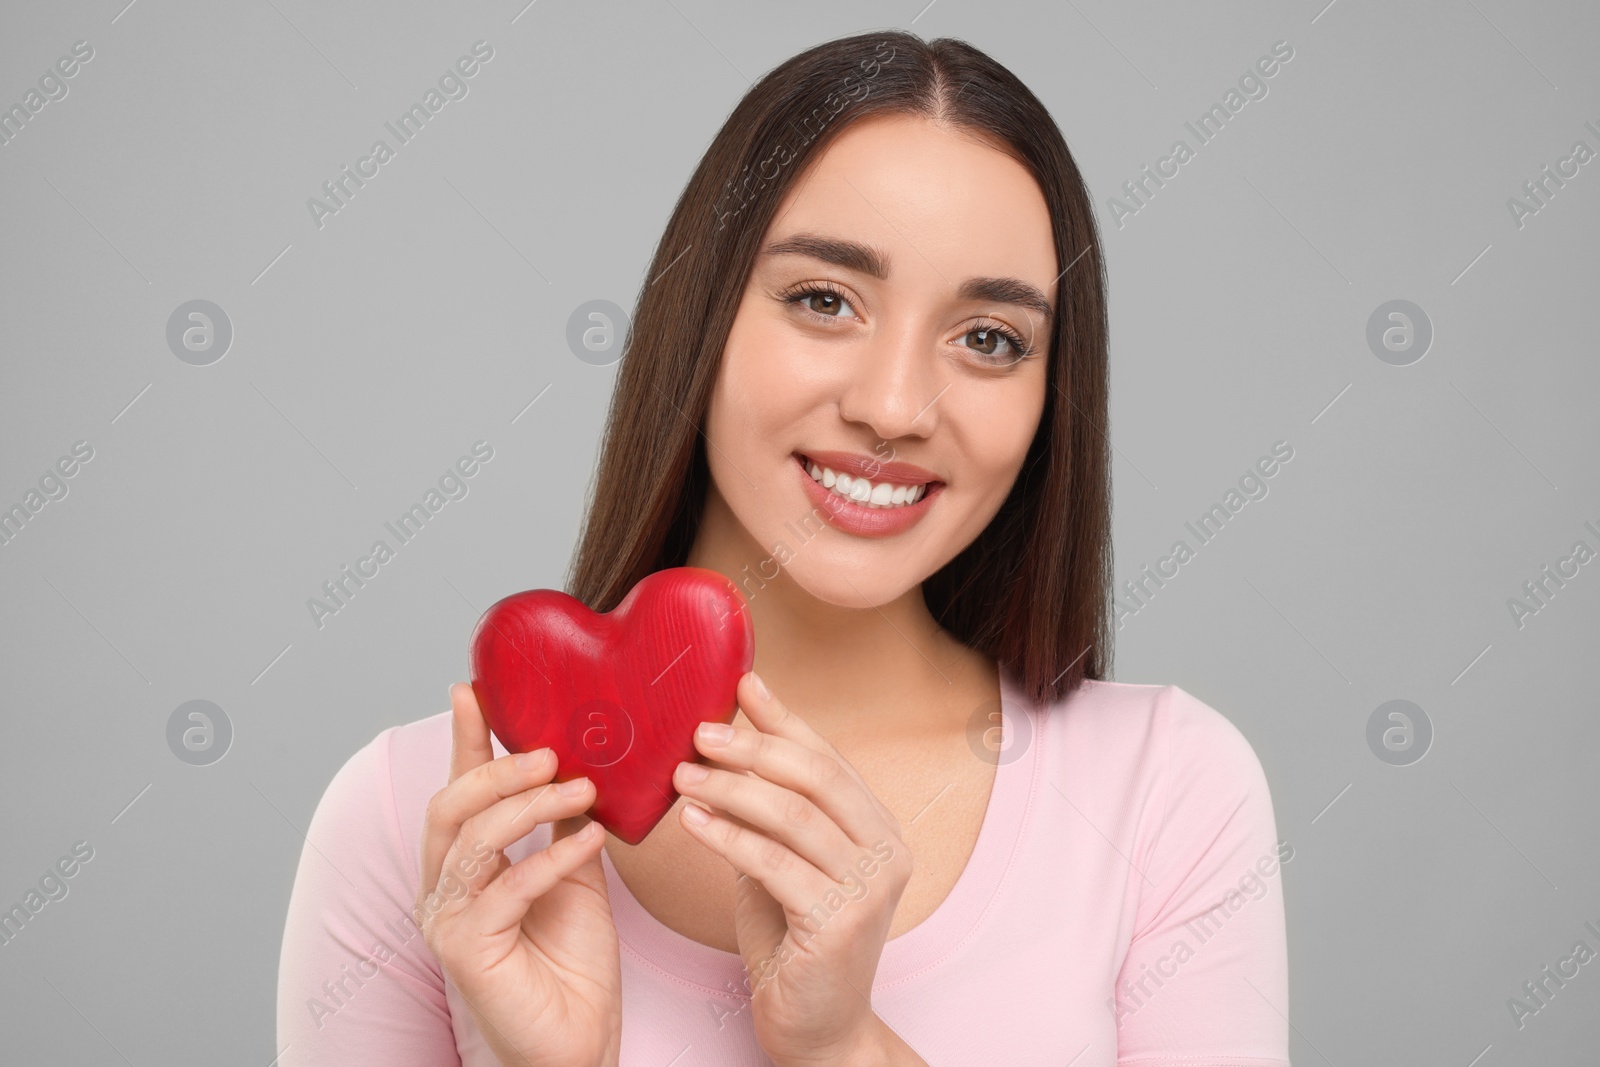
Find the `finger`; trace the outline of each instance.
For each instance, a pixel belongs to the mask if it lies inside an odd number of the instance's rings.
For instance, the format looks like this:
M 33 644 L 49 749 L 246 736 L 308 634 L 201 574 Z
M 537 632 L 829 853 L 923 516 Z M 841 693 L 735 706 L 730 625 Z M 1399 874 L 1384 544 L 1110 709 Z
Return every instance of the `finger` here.
M 471 686 L 464 683 L 454 683 L 449 689 L 452 705 L 452 747 L 448 781 L 452 782 L 471 769 L 493 759 L 491 733 Z
M 470 685 L 455 682 L 449 688 L 452 710 L 451 732 L 452 744 L 446 784 L 447 788 L 470 770 L 492 759 L 492 747 L 489 741 L 489 731 Z M 434 803 L 430 802 L 429 817 L 425 818 L 420 851 L 420 882 L 419 895 L 431 892 L 439 877 L 440 867 L 446 853 L 459 830 L 460 819 L 443 826 L 433 817 Z
M 440 866 L 459 836 L 464 822 L 497 801 L 550 782 L 557 769 L 557 761 L 547 748 L 528 754 L 513 754 L 471 767 L 436 793 L 428 803 L 423 827 L 421 886 L 423 892 L 429 892 L 440 876 Z
M 782 843 L 754 829 L 739 825 L 716 812 L 709 812 L 709 821 L 702 826 L 684 816 L 682 820 L 687 829 L 725 859 L 738 871 L 759 883 L 796 920 L 805 917 L 818 904 L 824 901 L 826 893 L 837 890 L 838 880 L 825 873 Z M 684 811 L 700 806 L 689 800 Z
M 587 826 L 558 840 L 511 865 L 493 879 L 471 905 L 478 928 L 492 932 L 506 930 L 521 922 L 534 901 L 593 857 L 603 846 L 606 836 L 601 826 L 591 821 Z
M 476 893 L 510 865 L 503 855 L 506 848 L 525 837 L 541 823 L 570 818 L 593 803 L 595 791 L 588 779 L 578 779 L 559 786 L 580 786 L 577 793 L 567 792 L 552 782 L 506 797 L 466 820 L 442 863 L 438 885 L 454 896 L 457 882 L 468 891 Z
M 498 850 L 503 850 L 535 830 L 540 824 L 571 820 L 592 804 L 595 798 L 595 790 L 591 780 L 585 777 L 562 782 L 552 782 L 506 797 L 467 819 L 462 826 L 458 841 L 472 842 L 482 839 Z
M 757 881 L 741 874 L 735 881 L 735 925 L 736 939 L 745 957 L 748 972 L 755 980 L 750 993 L 755 994 L 776 977 L 776 967 L 782 963 L 781 953 L 791 923 L 785 908 Z M 802 944 L 810 938 L 800 936 L 802 930 L 797 930 L 795 939 Z M 744 953 L 743 946 L 748 946 L 752 951 Z
M 809 749 L 825 753 L 837 761 L 857 784 L 886 823 L 900 832 L 898 821 L 867 785 L 857 768 L 824 737 L 767 690 L 755 672 L 751 671 L 741 678 L 738 690 L 738 703 L 754 727 L 763 733 L 783 738 Z
M 699 764 L 680 764 L 675 772 L 674 787 L 685 796 L 776 839 L 818 869 L 844 878 L 860 854 L 860 848 L 832 817 L 801 792 L 785 787 L 763 773 L 758 776 L 707 768 L 707 776 L 701 781 L 690 781 L 686 772 Z M 790 745 L 790 749 L 804 758 L 827 759 L 824 755 Z M 747 732 L 758 744 L 764 741 L 782 743 L 780 739 Z M 833 772 L 839 782 L 845 780 L 841 770 Z
M 697 729 L 694 740 L 697 750 L 726 764 L 753 771 L 755 777 L 788 789 L 816 804 L 855 844 L 866 845 L 899 831 L 896 821 L 856 772 L 830 749 L 813 748 L 798 740 L 759 729 L 762 723 L 752 718 L 758 729 L 734 729 L 732 738 L 725 744 L 713 744 Z M 750 814 L 742 809 L 735 813 L 749 820 Z M 797 810 L 793 814 L 803 816 L 805 812 Z

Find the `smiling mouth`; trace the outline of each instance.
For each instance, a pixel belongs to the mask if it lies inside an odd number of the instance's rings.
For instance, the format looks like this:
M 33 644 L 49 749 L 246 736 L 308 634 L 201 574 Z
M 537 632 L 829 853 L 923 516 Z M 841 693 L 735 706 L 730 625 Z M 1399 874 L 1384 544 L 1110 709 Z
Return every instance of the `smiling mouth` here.
M 943 484 L 937 480 L 923 483 L 900 483 L 882 479 L 874 480 L 841 472 L 817 463 L 804 455 L 796 452 L 795 458 L 813 481 L 833 495 L 865 508 L 889 510 L 910 506 L 925 498 L 928 493 Z

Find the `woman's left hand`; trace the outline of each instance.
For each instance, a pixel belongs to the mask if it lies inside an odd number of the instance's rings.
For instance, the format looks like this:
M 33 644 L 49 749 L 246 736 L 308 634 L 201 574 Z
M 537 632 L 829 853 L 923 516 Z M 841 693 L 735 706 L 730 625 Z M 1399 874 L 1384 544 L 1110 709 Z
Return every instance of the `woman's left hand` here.
M 762 1049 L 778 1065 L 846 1062 L 872 1045 L 883 1031 L 870 1001 L 874 977 L 896 908 L 913 868 L 898 821 L 870 790 L 854 767 L 827 741 L 768 693 L 753 671 L 741 678 L 737 701 L 756 729 L 729 727 L 731 738 L 721 745 L 710 742 L 702 724 L 695 745 L 714 765 L 680 763 L 674 777 L 675 789 L 689 799 L 679 816 L 685 828 L 739 871 L 735 916 L 740 951 L 752 984 L 753 1026 Z M 711 808 L 709 823 L 698 825 L 688 816 Z M 686 776 L 687 767 L 707 771 L 698 783 Z

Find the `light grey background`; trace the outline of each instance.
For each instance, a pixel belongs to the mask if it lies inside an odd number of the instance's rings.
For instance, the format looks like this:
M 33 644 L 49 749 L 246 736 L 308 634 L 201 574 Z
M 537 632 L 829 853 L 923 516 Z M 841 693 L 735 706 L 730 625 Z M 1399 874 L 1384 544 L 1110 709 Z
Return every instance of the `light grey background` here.
M 1248 736 L 1270 777 L 1285 865 L 1295 1064 L 1573 1064 L 1600 1057 L 1600 962 L 1590 962 L 1520 1029 L 1506 1002 L 1600 927 L 1595 646 L 1600 624 L 1600 563 L 1589 563 L 1519 628 L 1506 602 L 1580 540 L 1600 551 L 1595 340 L 1600 161 L 1590 162 L 1519 228 L 1507 201 L 1580 140 L 1600 151 L 1596 7 L 1573 2 L 1001 3 L 739 5 L 690 0 L 631 3 L 198 3 L 112 0 L 92 5 L 7 4 L 0 19 L 0 104 L 9 107 L 81 39 L 95 55 L 0 153 L 0 505 L 9 510 L 80 439 L 95 455 L 0 553 L 5 708 L 0 909 L 10 909 L 80 840 L 94 855 L 0 956 L 6 1063 L 265 1064 L 272 1060 L 276 957 L 303 829 L 332 773 L 382 728 L 445 711 L 477 613 L 511 591 L 560 584 L 574 541 L 616 367 L 582 362 L 565 342 L 569 314 L 590 299 L 631 308 L 660 230 L 694 163 L 752 78 L 816 41 L 886 25 L 966 38 L 1012 68 L 1055 114 L 1095 196 L 1110 266 L 1118 582 L 1138 576 L 1280 439 L 1295 458 L 1119 632 L 1116 680 L 1179 684 L 1225 713 Z M 306 604 L 480 439 L 495 455 L 418 537 L 319 629 Z M 468 86 L 319 230 L 306 205 L 481 38 L 495 50 Z M 1295 54 L 1213 141 L 1119 228 L 1109 199 L 1159 157 L 1279 39 Z M 196 298 L 219 304 L 235 329 L 230 351 L 208 367 L 181 362 L 165 340 L 173 310 Z M 1426 759 L 1393 767 L 1368 747 L 1368 719 L 1391 698 L 1418 704 L 1435 731 Z M 1393 367 L 1367 346 L 1368 316 L 1395 298 L 1421 306 L 1435 333 L 1424 359 Z M 193 767 L 168 748 L 173 710 L 197 698 L 221 706 L 235 731 L 223 760 Z

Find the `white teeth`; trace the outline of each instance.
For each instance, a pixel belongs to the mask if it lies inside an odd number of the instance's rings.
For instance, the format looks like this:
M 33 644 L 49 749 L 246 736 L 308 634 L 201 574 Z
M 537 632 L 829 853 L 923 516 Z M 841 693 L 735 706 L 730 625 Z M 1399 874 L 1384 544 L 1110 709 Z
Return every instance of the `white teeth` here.
M 887 508 L 915 503 L 926 494 L 927 484 L 910 486 L 884 482 L 874 483 L 866 478 L 836 472 L 811 461 L 807 461 L 807 473 L 816 481 L 831 491 L 863 506 Z

